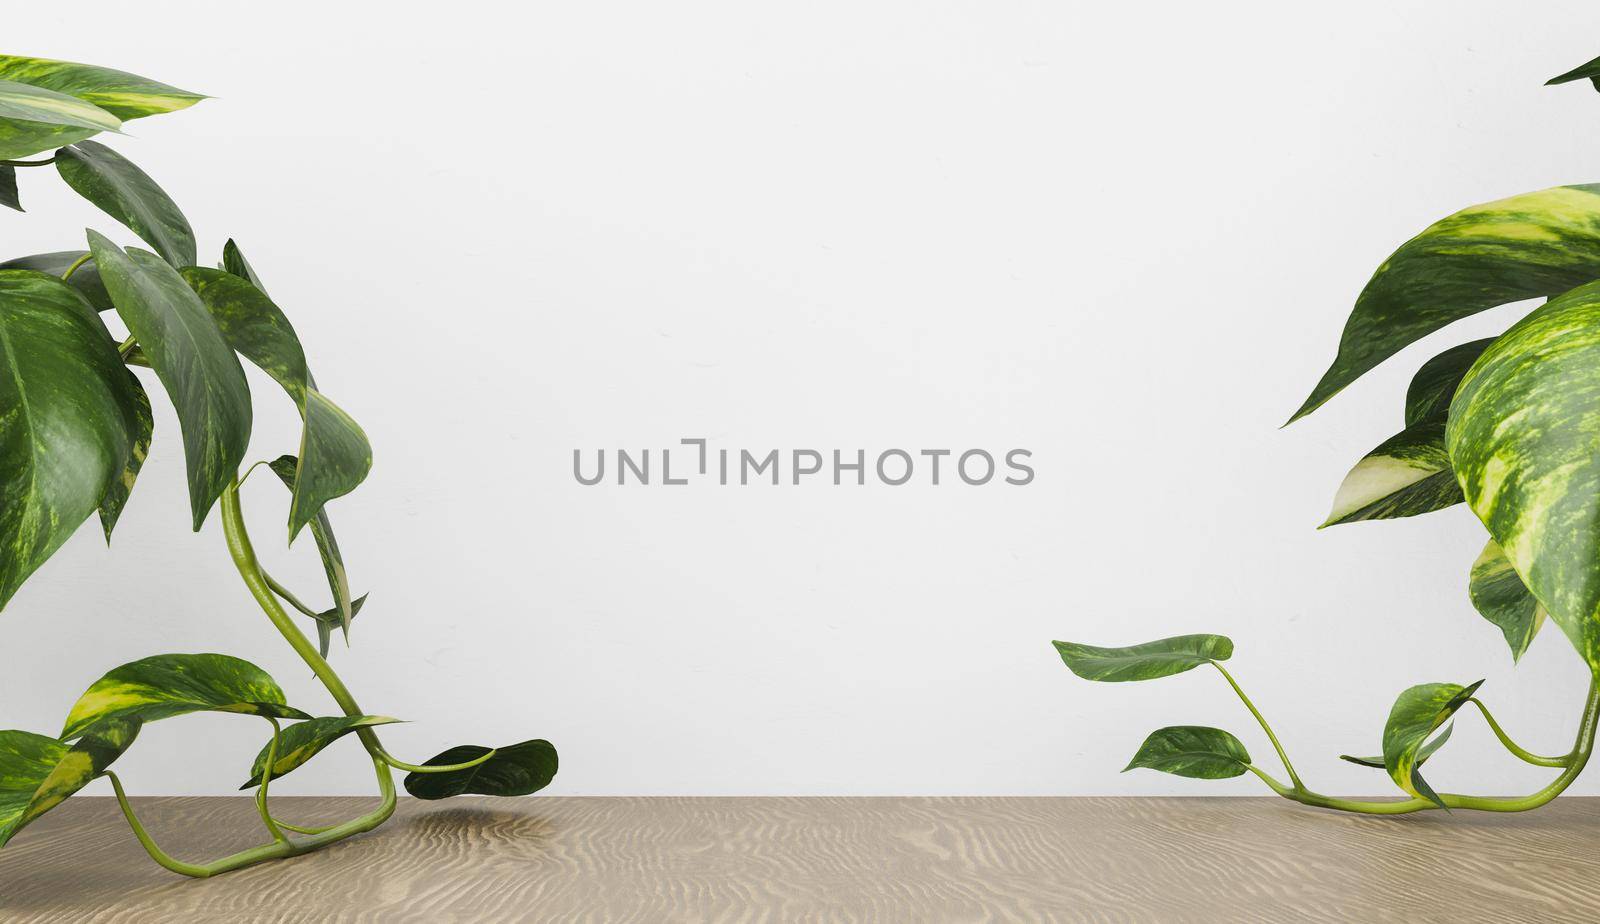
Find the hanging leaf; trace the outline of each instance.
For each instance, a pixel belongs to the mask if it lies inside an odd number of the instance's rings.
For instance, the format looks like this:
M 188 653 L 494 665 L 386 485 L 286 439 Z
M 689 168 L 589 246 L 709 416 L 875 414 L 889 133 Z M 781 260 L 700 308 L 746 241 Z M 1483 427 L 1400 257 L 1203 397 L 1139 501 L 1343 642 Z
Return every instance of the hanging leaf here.
M 0 270 L 0 607 L 6 603 L 29 575 L 50 556 L 97 507 L 129 463 L 132 437 L 128 424 L 133 395 L 115 345 L 100 319 L 72 288 L 51 276 L 29 270 Z
M 1462 502 L 1463 498 L 1444 445 L 1445 421 L 1438 417 L 1410 427 L 1385 441 L 1361 459 L 1346 476 L 1338 490 L 1328 517 L 1320 527 L 1365 520 L 1409 517 L 1449 507 Z
M 223 337 L 210 313 L 175 270 L 150 253 L 132 247 L 125 253 L 97 232 L 89 231 L 90 246 L 117 309 L 171 398 L 179 419 L 185 447 L 193 526 L 198 531 L 212 505 L 233 479 L 248 446 L 252 417 L 248 387 L 239 361 Z
M 273 765 L 271 779 L 277 779 L 300 767 L 336 740 L 359 729 L 400 722 L 392 717 L 363 715 L 314 718 L 285 727 L 279 738 L 277 758 Z M 251 770 L 252 776 L 240 789 L 249 789 L 261 784 L 271 747 L 270 742 L 257 756 Z
M 1600 185 L 1556 187 L 1471 207 L 1435 223 L 1401 247 L 1378 269 L 1359 297 L 1342 334 L 1337 357 L 1291 421 L 1305 416 L 1366 372 L 1411 343 L 1453 321 L 1499 305 L 1532 297 L 1555 295 L 1600 277 Z
M 174 267 L 192 266 L 196 261 L 196 243 L 188 221 L 168 195 L 142 170 L 112 149 L 98 143 L 87 141 L 61 149 L 57 154 L 56 167 L 65 182 L 86 199 L 136 233 Z
M 1600 673 L 1600 451 L 1600 293 L 1600 283 L 1593 283 L 1551 300 L 1515 325 L 1485 351 L 1461 385 L 1452 404 L 1446 441 L 1467 501 L 1494 538 L 1529 591 L 1572 642 L 1593 671 Z
M 1419 768 L 1450 739 L 1453 729 L 1453 724 L 1445 726 L 1442 732 L 1419 749 L 1416 766 Z M 1341 759 L 1352 763 L 1371 768 L 1380 769 L 1386 769 L 1383 756 L 1362 757 L 1347 755 L 1340 755 Z
M 1545 620 L 1545 612 L 1525 586 L 1498 543 L 1491 538 L 1470 570 L 1469 594 L 1474 606 L 1483 617 L 1500 629 L 1510 647 L 1515 662 L 1520 660 Z
M 342 556 L 332 530 L 330 521 L 325 511 L 318 511 L 310 526 L 340 618 L 340 624 L 348 639 L 349 625 L 354 613 L 350 598 L 351 593 Z M 273 461 L 269 466 L 291 492 L 295 492 L 298 467 L 296 456 L 284 455 Z M 327 640 L 319 619 L 319 640 L 325 654 Z
M 1123 772 L 1140 767 L 1191 778 L 1206 779 L 1222 779 L 1236 777 L 1246 772 L 1251 760 L 1243 744 L 1234 736 L 1224 730 L 1199 726 L 1176 726 L 1162 728 L 1150 734 Z
M 20 202 L 19 193 L 17 185 L 16 168 L 8 165 L 0 165 L 0 204 L 20 212 L 24 210 Z
M 30 269 L 60 278 L 80 258 L 89 253 L 84 250 L 47 253 L 20 257 L 0 263 L 0 270 L 11 269 Z M 97 311 L 110 310 L 114 307 L 101 279 L 98 268 L 92 260 L 79 266 L 67 282 L 81 293 Z
M 61 738 L 66 741 L 83 734 L 97 723 L 107 719 L 136 719 L 146 722 L 202 711 L 214 711 L 296 719 L 310 718 L 307 714 L 287 706 L 283 691 L 264 670 L 244 660 L 219 654 L 171 654 L 154 656 L 122 665 L 95 682 L 80 698 L 69 713 Z
M 326 659 L 329 653 L 332 633 L 334 629 L 345 629 L 342 609 L 338 605 L 320 613 L 315 617 L 319 654 Z M 351 619 L 358 615 L 369 595 L 364 594 L 352 602 L 350 608 Z
M 120 132 L 121 121 L 106 110 L 77 97 L 5 78 L 4 70 L 0 67 L 0 160 L 14 160 L 47 150 L 66 139 L 79 140 L 103 131 Z
M 497 749 L 493 757 L 482 764 L 467 769 L 441 773 L 410 773 L 403 780 L 404 788 L 414 797 L 426 800 L 437 800 L 468 794 L 499 796 L 518 796 L 530 794 L 547 786 L 558 772 L 558 757 L 555 747 L 547 740 L 537 739 Z M 438 766 L 470 762 L 488 754 L 491 748 L 474 745 L 452 747 L 423 764 Z
M 99 108 L 112 117 L 124 121 L 183 109 L 206 97 L 135 75 L 103 67 L 21 56 L 0 55 L 0 80 L 25 84 L 73 97 Z M 0 159 L 16 159 L 77 142 L 95 134 L 99 129 L 0 118 Z
M 141 725 L 137 719 L 110 719 L 91 728 L 74 744 L 69 745 L 57 739 L 18 730 L 0 731 L 0 847 L 4 846 L 19 830 L 75 793 L 103 773 L 131 744 Z
M 1106 648 L 1059 641 L 1053 643 L 1063 660 L 1072 672 L 1083 679 L 1106 682 L 1140 681 L 1178 674 L 1210 662 L 1228 660 L 1233 652 L 1232 641 L 1224 636 L 1208 634 L 1191 634 L 1120 648 Z
M 100 518 L 108 544 L 115 525 L 126 503 L 147 455 L 153 436 L 153 415 L 148 395 L 136 375 L 127 370 L 128 388 L 131 398 L 128 417 L 131 440 L 131 450 L 121 475 L 112 481 L 99 505 Z
M 326 502 L 351 492 L 364 480 L 372 465 L 371 447 L 365 432 L 349 415 L 319 392 L 308 387 L 304 409 L 304 424 L 299 454 L 300 476 L 296 480 L 290 514 L 289 535 L 291 543 L 301 527 L 321 515 Z
M 1592 82 L 1596 89 L 1600 91 L 1600 58 L 1596 58 L 1580 66 L 1547 81 L 1545 86 L 1561 84 L 1587 78 Z
M 1409 428 L 1426 420 L 1445 418 L 1453 395 L 1471 365 L 1495 338 L 1486 338 L 1456 346 L 1441 353 L 1426 362 L 1414 376 L 1408 388 L 1405 401 L 1405 426 Z
M 1431 683 L 1410 687 L 1398 697 L 1387 720 L 1383 736 L 1384 765 L 1392 779 L 1405 791 L 1415 797 L 1424 798 L 1443 808 L 1444 803 L 1420 775 L 1421 749 L 1428 738 L 1451 718 L 1472 696 L 1483 680 L 1466 686 L 1450 683 Z

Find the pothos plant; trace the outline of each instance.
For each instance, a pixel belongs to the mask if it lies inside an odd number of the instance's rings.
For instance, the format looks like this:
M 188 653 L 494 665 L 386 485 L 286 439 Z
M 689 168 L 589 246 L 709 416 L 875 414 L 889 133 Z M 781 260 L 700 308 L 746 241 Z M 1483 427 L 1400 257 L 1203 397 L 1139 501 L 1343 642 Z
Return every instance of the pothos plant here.
M 1325 796 L 1306 787 L 1272 729 L 1223 665 L 1234 645 L 1221 635 L 1186 635 L 1118 649 L 1056 641 L 1065 664 L 1078 676 L 1095 681 L 1144 681 L 1210 665 L 1218 671 L 1260 725 L 1285 768 L 1286 783 L 1258 767 L 1235 735 L 1200 725 L 1161 728 L 1148 737 L 1128 765 L 1208 780 L 1254 774 L 1277 794 L 1308 805 L 1368 814 L 1399 814 L 1439 808 L 1510 812 L 1537 809 L 1561 793 L 1580 775 L 1592 753 L 1600 710 L 1600 183 L 1545 189 L 1464 209 L 1433 224 L 1397 249 L 1378 269 L 1359 296 L 1343 331 L 1336 358 L 1290 422 L 1306 416 L 1362 375 L 1415 341 L 1459 319 L 1499 305 L 1542 296 L 1548 299 L 1499 336 L 1457 345 L 1424 362 L 1409 384 L 1403 407 L 1403 428 L 1359 460 L 1337 491 L 1326 525 L 1412 516 L 1466 502 L 1490 534 L 1468 576 L 1469 598 L 1479 613 L 1503 634 L 1515 661 L 1549 617 L 1571 642 L 1591 673 L 1590 686 L 1572 750 L 1557 756 L 1536 755 L 1512 741 L 1477 695 L 1479 683 L 1424 683 L 1401 692 L 1387 717 L 1380 756 L 1343 758 L 1384 770 L 1407 796 L 1397 801 L 1360 801 Z M 1521 797 L 1487 797 L 1435 792 L 1421 770 L 1450 736 L 1453 715 L 1471 703 L 1493 734 L 1517 759 L 1560 772 L 1545 788 Z M 1600 90 L 1599 58 L 1548 81 L 1554 85 L 1588 78 Z
M 365 712 L 328 662 L 330 638 L 348 631 L 367 597 L 353 598 L 325 504 L 357 487 L 371 468 L 371 449 L 362 428 L 318 389 L 295 331 L 237 245 L 229 239 L 217 268 L 199 265 L 195 234 L 177 205 L 143 170 L 92 136 L 116 132 L 129 120 L 185 109 L 205 97 L 115 69 L 0 54 L 0 202 L 19 212 L 18 174 L 50 172 L 153 248 L 121 247 L 96 230 L 87 231 L 87 248 L 20 256 L 0 264 L 0 607 L 90 516 L 97 514 L 108 543 L 152 443 L 152 412 L 144 380 L 129 367 L 149 369 L 170 399 L 182 434 L 192 526 L 197 532 L 216 506 L 232 562 L 257 605 L 331 695 L 339 714 L 316 717 L 290 705 L 280 685 L 258 666 L 228 654 L 158 654 L 118 666 L 93 683 L 69 710 L 59 735 L 0 730 L 0 844 L 96 778 L 107 777 L 138 840 L 160 865 L 199 878 L 310 851 L 381 825 L 397 807 L 392 770 L 408 771 L 403 785 L 415 798 L 438 799 L 465 793 L 521 796 L 546 786 L 557 771 L 557 753 L 548 741 L 532 740 L 496 749 L 474 745 L 453 747 L 419 765 L 399 760 L 383 749 L 376 729 L 398 720 Z M 202 711 L 259 716 L 271 731 L 241 788 L 254 791 L 266 843 L 210 862 L 185 862 L 165 854 L 141 825 L 110 765 L 129 748 L 144 723 Z M 379 799 L 376 808 L 336 825 L 308 828 L 276 817 L 268 801 L 269 785 L 350 733 L 357 737 L 374 765 Z M 241 482 L 262 467 L 288 491 L 288 540 L 308 528 L 326 574 L 332 606 L 310 606 L 264 570 L 246 528 L 239 492 Z M 252 428 L 252 399 L 239 357 L 259 366 L 294 402 L 303 423 L 297 453 L 243 467 Z M 318 641 L 310 641 L 288 609 L 309 620 Z

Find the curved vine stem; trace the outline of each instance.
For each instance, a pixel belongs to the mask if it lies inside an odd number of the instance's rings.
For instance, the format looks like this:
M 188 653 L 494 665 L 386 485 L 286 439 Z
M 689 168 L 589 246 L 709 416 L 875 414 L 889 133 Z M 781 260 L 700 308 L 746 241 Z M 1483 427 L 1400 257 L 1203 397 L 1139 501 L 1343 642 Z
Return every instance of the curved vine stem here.
M 263 570 L 261 575 L 269 588 L 291 606 L 302 614 L 316 619 L 320 614 L 305 604 L 291 591 Z
M 86 263 L 93 259 L 92 254 L 87 252 L 73 262 L 61 276 L 63 282 L 68 281 L 75 272 Z
M 1266 720 L 1230 674 L 1218 661 L 1209 662 L 1219 671 L 1257 721 L 1270 740 L 1288 775 L 1294 788 L 1303 789 L 1303 785 L 1278 738 Z
M 0 167 L 40 167 L 52 165 L 56 162 L 57 156 L 53 155 L 45 159 L 32 161 L 24 160 L 0 160 Z
M 401 770 L 417 773 L 439 773 L 454 772 L 479 766 L 485 763 L 496 755 L 498 749 L 491 749 L 486 753 L 470 761 L 455 764 L 443 765 L 417 765 L 398 760 L 378 746 L 373 753 L 391 766 Z
M 1492 715 L 1485 704 L 1473 696 L 1468 701 L 1476 705 L 1492 732 L 1507 750 L 1520 759 L 1527 763 L 1538 766 L 1556 768 L 1565 767 L 1572 761 L 1575 751 L 1559 757 L 1547 757 L 1534 754 L 1516 744 L 1504 731 Z
M 267 804 L 269 783 L 276 765 L 281 735 L 281 729 L 276 719 L 270 716 L 265 716 L 272 727 L 272 738 L 268 746 L 267 758 L 261 782 L 257 789 L 255 800 L 258 812 L 265 826 L 276 841 L 288 841 L 286 836 L 270 815 Z

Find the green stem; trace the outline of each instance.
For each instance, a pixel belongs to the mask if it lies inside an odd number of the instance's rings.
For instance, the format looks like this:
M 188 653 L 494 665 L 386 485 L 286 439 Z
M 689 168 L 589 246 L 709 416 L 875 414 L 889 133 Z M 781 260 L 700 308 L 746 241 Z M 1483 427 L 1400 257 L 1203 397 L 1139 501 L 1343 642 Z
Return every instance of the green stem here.
M 1527 763 L 1538 766 L 1555 768 L 1566 767 L 1571 761 L 1574 755 L 1569 753 L 1560 757 L 1547 757 L 1534 754 L 1521 747 L 1511 740 L 1492 715 L 1485 704 L 1474 697 L 1468 700 L 1476 705 L 1493 733 L 1506 749 L 1515 756 Z
M 276 842 L 289 840 L 270 815 L 267 802 L 269 783 L 275 767 L 280 743 L 281 729 L 276 719 L 270 716 L 264 716 L 272 725 L 272 738 L 269 744 L 266 763 L 255 799 L 259 814 L 265 826 Z
M 176 859 L 167 854 L 157 845 L 136 816 L 128 800 L 118 776 L 113 771 L 107 771 L 105 775 L 110 779 L 118 802 L 125 817 L 140 843 L 154 860 L 163 867 L 180 874 L 200 878 L 210 875 L 206 867 L 190 864 Z
M 1290 778 L 1293 788 L 1297 790 L 1304 788 L 1284 749 L 1270 725 L 1226 669 L 1217 661 L 1209 662 L 1219 671 L 1257 721 L 1268 737 Z
M 126 339 L 119 344 L 118 349 L 119 358 L 126 361 L 133 351 L 137 346 L 136 338 L 130 334 Z
M 21 160 L 0 160 L 0 167 L 40 167 L 50 165 L 56 163 L 56 157 L 53 155 L 46 159 L 33 161 Z
M 334 825 L 311 827 L 299 826 L 282 821 L 278 819 L 274 819 L 274 823 L 282 828 L 302 834 L 313 835 L 322 833 L 331 829 Z
M 86 252 L 68 267 L 61 277 L 62 281 L 67 281 L 79 268 L 92 259 L 92 253 Z
M 263 570 L 262 576 L 269 588 L 286 602 L 304 615 L 317 618 L 320 614 L 310 608 L 296 597 L 293 593 Z
M 391 766 L 401 770 L 418 773 L 440 773 L 453 772 L 472 768 L 483 764 L 496 755 L 497 749 L 491 749 L 486 753 L 470 761 L 456 764 L 444 765 L 417 765 L 401 761 L 395 758 L 379 746 L 373 753 Z

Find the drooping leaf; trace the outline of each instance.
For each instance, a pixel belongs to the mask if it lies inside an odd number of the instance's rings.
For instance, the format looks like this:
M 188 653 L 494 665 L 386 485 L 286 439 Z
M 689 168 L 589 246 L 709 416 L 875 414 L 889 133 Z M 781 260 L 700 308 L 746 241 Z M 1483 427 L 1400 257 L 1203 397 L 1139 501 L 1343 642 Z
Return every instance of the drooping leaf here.
M 87 255 L 88 251 L 78 250 L 46 253 L 15 258 L 0 263 L 0 269 L 30 269 L 61 278 L 79 258 Z M 98 268 L 92 260 L 79 266 L 67 281 L 82 294 L 97 311 L 111 310 L 113 306 L 110 296 L 101 280 Z
M 1532 297 L 1557 295 L 1600 276 L 1600 185 L 1558 187 L 1470 207 L 1436 223 L 1403 245 L 1380 266 L 1359 297 L 1343 331 L 1337 357 L 1291 421 L 1308 414 L 1366 372 L 1411 343 L 1453 321 L 1499 305 Z
M 318 512 L 311 522 L 311 531 L 320 556 L 334 601 L 341 618 L 341 626 L 347 637 L 350 621 L 354 615 L 348 579 L 340 550 L 331 527 L 331 522 L 324 510 Z M 298 468 L 296 456 L 284 455 L 270 463 L 270 467 L 291 492 L 295 492 Z M 319 626 L 319 640 L 324 631 Z
M 1498 543 L 1491 538 L 1471 568 L 1468 592 L 1474 606 L 1483 617 L 1500 629 L 1511 649 L 1514 661 L 1519 661 L 1545 620 L 1546 613 L 1523 583 Z
M 1502 549 L 1525 586 L 1569 638 L 1593 671 L 1600 671 L 1600 451 L 1600 282 L 1554 298 L 1518 323 L 1484 352 L 1459 388 L 1450 411 L 1446 443 L 1468 503 Z
M 1548 80 L 1545 85 L 1556 85 L 1587 78 L 1592 82 L 1596 89 L 1600 91 L 1600 58 L 1596 58 L 1576 68 Z
M 56 168 L 66 183 L 86 199 L 136 233 L 174 267 L 192 266 L 196 260 L 196 243 L 188 221 L 170 197 L 141 169 L 113 150 L 96 142 L 86 141 L 60 149 L 57 155 Z
M 1432 418 L 1410 427 L 1385 441 L 1361 459 L 1346 476 L 1338 489 L 1330 512 L 1322 527 L 1365 520 L 1409 517 L 1449 507 L 1462 502 L 1463 498 L 1444 445 L 1445 420 Z
M 0 67 L 0 159 L 13 160 L 41 152 L 68 138 L 76 140 L 104 131 L 120 132 L 121 121 L 106 110 L 75 96 L 5 78 L 4 70 Z
M 188 473 L 193 528 L 198 531 L 212 505 L 232 480 L 247 449 L 252 419 L 249 391 L 241 366 L 210 313 L 177 272 L 151 253 L 132 248 L 124 252 L 102 236 L 90 230 L 89 245 L 117 309 L 174 403 L 183 435 Z
M 1472 696 L 1483 680 L 1466 686 L 1450 683 L 1433 683 L 1414 686 L 1401 693 L 1391 710 L 1383 734 L 1384 765 L 1391 778 L 1405 791 L 1413 796 L 1426 799 L 1441 807 L 1446 806 L 1420 774 L 1421 751 L 1428 738 L 1451 718 Z
M 267 292 L 259 277 L 234 240 L 230 238 L 224 245 L 223 256 L 220 268 L 231 274 L 248 281 L 265 295 Z
M 1449 740 L 1453 730 L 1453 724 L 1445 726 L 1443 730 L 1419 749 L 1417 760 L 1418 769 Z M 1358 765 L 1382 770 L 1387 768 L 1382 755 L 1366 757 L 1362 756 L 1340 755 L 1341 759 Z
M 1495 338 L 1486 338 L 1458 345 L 1439 354 L 1427 361 L 1414 376 L 1408 388 L 1405 400 L 1405 427 L 1410 427 L 1429 419 L 1444 419 L 1455 391 L 1471 365 Z
M 315 389 L 308 388 L 305 395 L 304 424 L 299 454 L 299 471 L 291 504 L 289 534 L 291 542 L 302 527 L 322 514 L 325 503 L 352 491 L 364 480 L 372 465 L 371 447 L 364 430 L 344 411 Z
M 80 740 L 70 745 L 56 739 L 19 730 L 0 731 L 0 847 L 4 846 L 19 830 L 81 789 L 104 772 L 131 744 L 141 724 L 137 719 L 110 719 L 87 730 Z
M 97 723 L 110 718 L 137 719 L 146 722 L 202 711 L 214 711 L 306 720 L 310 716 L 287 705 L 283 691 L 265 671 L 247 661 L 222 654 L 169 654 L 150 657 L 119 666 L 94 683 L 70 710 L 61 738 L 65 741 L 83 734 Z
M 358 729 L 400 722 L 388 716 L 355 716 L 317 717 L 285 727 L 280 734 L 277 757 L 274 763 L 270 779 L 277 779 L 298 768 L 341 737 Z M 271 747 L 270 742 L 257 756 L 252 767 L 250 780 L 239 788 L 242 790 L 258 786 L 262 781 Z
M 1246 772 L 1251 760 L 1243 744 L 1233 735 L 1220 729 L 1198 726 L 1174 726 L 1162 728 L 1150 734 L 1123 772 L 1137 768 L 1146 768 L 1186 777 L 1204 779 L 1221 779 L 1235 777 Z
M 1213 661 L 1227 660 L 1233 653 L 1232 641 L 1224 636 L 1209 634 L 1190 634 L 1119 648 L 1099 647 L 1059 641 L 1053 643 L 1065 663 L 1074 674 L 1088 680 L 1107 682 L 1139 681 L 1174 675 Z
M 76 291 L 56 278 L 29 270 L 0 270 L 0 607 L 9 600 L 26 578 L 41 565 L 97 507 L 129 461 L 133 436 L 129 429 L 129 405 L 135 400 L 109 332 Z
M 30 85 L 65 94 L 91 104 L 124 121 L 186 108 L 205 97 L 135 75 L 103 67 L 21 56 L 0 55 L 0 79 Z M 80 141 L 95 134 L 97 129 L 61 126 L 43 123 L 0 119 L 0 159 L 15 159 Z
M 318 649 L 322 657 L 327 658 L 330 649 L 331 636 L 334 629 L 344 630 L 343 610 L 336 604 L 335 606 L 318 614 L 315 618 L 318 640 Z M 364 593 L 361 597 L 355 599 L 350 606 L 350 616 L 352 620 L 360 611 L 369 595 Z
M 8 165 L 0 165 L 0 204 L 18 211 L 25 211 L 21 204 L 17 185 L 16 168 Z
M 488 761 L 472 768 L 442 773 L 410 773 L 403 780 L 404 787 L 414 798 L 436 800 L 467 794 L 499 796 L 517 796 L 530 794 L 547 786 L 558 772 L 558 757 L 555 747 L 546 740 L 536 739 L 498 749 Z M 490 748 L 474 745 L 451 747 L 423 764 L 438 766 L 470 762 L 489 752 Z
M 131 440 L 131 452 L 120 476 L 111 483 L 99 505 L 100 520 L 108 543 L 116 523 L 126 503 L 147 455 L 153 436 L 153 415 L 148 395 L 139 380 L 131 371 L 126 371 L 132 401 L 127 409 Z

